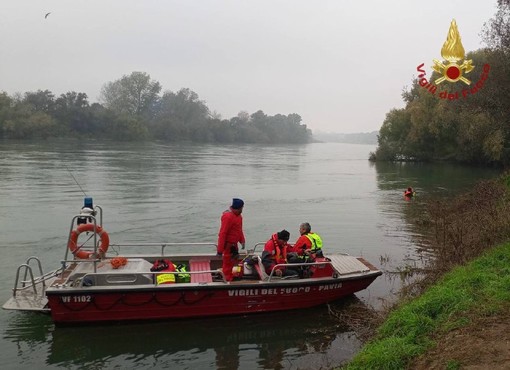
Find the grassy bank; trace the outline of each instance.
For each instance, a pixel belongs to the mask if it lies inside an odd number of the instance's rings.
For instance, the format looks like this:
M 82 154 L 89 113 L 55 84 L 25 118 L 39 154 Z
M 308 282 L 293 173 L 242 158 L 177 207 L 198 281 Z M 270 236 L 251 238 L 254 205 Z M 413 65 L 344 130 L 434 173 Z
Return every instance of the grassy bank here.
M 344 369 L 406 369 L 414 359 L 435 346 L 435 339 L 457 328 L 469 325 L 476 318 L 502 314 L 510 309 L 510 242 L 489 251 L 484 255 L 465 266 L 457 268 L 445 275 L 443 279 L 431 287 L 420 297 L 408 302 L 403 303 L 389 315 L 385 323 L 379 328 L 376 338 L 365 347 Z M 457 368 L 457 360 L 451 360 L 444 368 Z
M 490 317 L 497 323 L 499 318 L 508 318 L 510 310 L 510 242 L 491 247 L 502 240 L 508 240 L 508 182 L 508 176 L 503 180 L 484 183 L 472 192 L 449 203 L 448 209 L 434 205 L 428 212 L 432 217 L 431 227 L 435 227 L 437 240 L 433 244 L 437 247 L 434 272 L 423 280 L 428 282 L 419 296 L 406 298 L 390 313 L 383 324 L 379 327 L 375 336 L 343 369 L 388 369 L 431 368 L 429 360 L 429 366 L 418 365 L 425 355 L 434 353 L 435 368 L 446 369 L 458 369 L 470 364 L 462 363 L 469 360 L 455 352 L 442 352 L 438 349 L 452 333 L 466 329 L 480 328 L 480 323 Z M 495 344 L 501 339 L 496 332 L 492 339 Z M 497 190 L 497 197 L 486 196 Z M 461 343 L 467 349 L 469 343 Z M 510 326 L 507 319 L 503 325 Z M 462 340 L 469 342 L 469 337 Z

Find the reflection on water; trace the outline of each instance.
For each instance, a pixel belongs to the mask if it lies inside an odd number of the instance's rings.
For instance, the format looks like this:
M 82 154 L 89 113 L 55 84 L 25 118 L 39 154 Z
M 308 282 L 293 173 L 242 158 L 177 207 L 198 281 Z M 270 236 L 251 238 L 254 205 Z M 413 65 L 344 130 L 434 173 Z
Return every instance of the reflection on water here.
M 81 209 L 84 192 L 104 208 L 104 225 L 113 243 L 178 241 L 215 243 L 221 214 L 234 196 L 245 199 L 244 226 L 248 247 L 265 241 L 277 230 L 286 229 L 291 232 L 291 241 L 297 240 L 299 223 L 308 222 L 323 239 L 325 251 L 361 255 L 386 272 L 367 289 L 355 295 L 367 306 L 378 308 L 402 287 L 398 274 L 390 274 L 404 263 L 419 263 L 424 254 L 419 243 L 424 230 L 417 227 L 414 218 L 420 216 L 422 200 L 431 194 L 452 194 L 480 179 L 496 176 L 497 171 L 440 164 L 369 163 L 367 159 L 374 146 L 331 143 L 294 146 L 229 145 L 225 146 L 184 144 L 162 145 L 151 143 L 97 143 L 93 141 L 15 142 L 0 141 L 0 282 L 0 299 L 4 303 L 10 295 L 16 267 L 32 254 L 40 257 L 45 271 L 56 268 L 64 255 L 71 217 Z M 342 327 L 322 307 L 311 310 L 231 319 L 186 320 L 139 324 L 55 328 L 47 316 L 0 311 L 0 356 L 8 368 L 142 368 L 212 369 L 332 368 L 353 356 L 360 344 L 354 333 Z M 401 195 L 408 185 L 417 190 L 417 197 L 406 203 Z
M 500 170 L 487 168 L 476 168 L 448 163 L 425 163 L 413 162 L 409 163 L 403 162 L 396 163 L 386 162 L 376 162 L 371 164 L 375 167 L 377 175 L 377 187 L 382 190 L 395 191 L 403 193 L 407 187 L 412 187 L 417 193 L 418 198 L 424 195 L 442 195 L 449 196 L 467 189 L 472 186 L 474 182 L 484 179 L 488 179 L 492 178 L 498 174 Z
M 402 244 L 399 255 L 389 252 L 382 253 L 379 259 L 380 265 L 385 273 L 384 278 L 389 286 L 396 286 L 391 292 L 396 293 L 403 286 L 420 277 L 413 272 L 427 265 L 432 253 L 429 243 L 432 239 L 429 234 L 433 231 L 425 214 L 426 202 L 432 199 L 441 199 L 446 203 L 450 197 L 468 190 L 477 182 L 481 180 L 494 178 L 501 172 L 497 169 L 485 168 L 477 168 L 447 163 L 404 163 L 376 162 L 371 164 L 375 168 L 378 188 L 384 196 L 378 198 L 378 209 L 388 217 L 400 221 L 385 231 L 393 240 Z M 416 191 L 416 196 L 410 200 L 403 198 L 403 191 L 410 186 Z
M 2 323 L 2 345 L 1 349 L 2 363 L 2 367 L 6 369 L 25 369 L 29 367 L 35 367 L 45 363 L 48 349 L 48 345 L 54 326 L 48 315 L 21 313 L 2 314 L 2 319 L 9 318 L 9 320 Z
M 249 368 L 250 364 L 257 363 L 257 368 L 272 369 L 297 368 L 315 368 L 319 363 L 325 368 L 345 362 L 358 350 L 361 344 L 354 333 L 347 331 L 329 314 L 327 307 L 273 314 L 260 314 L 244 317 L 228 317 L 208 319 L 167 321 L 159 322 L 63 327 L 53 327 L 48 315 L 18 314 L 9 323 L 3 339 L 15 343 L 19 351 L 18 357 L 22 364 L 28 365 L 33 361 L 29 354 L 41 347 L 50 346 L 44 364 L 62 367 L 110 368 L 118 362 L 130 363 L 129 368 L 167 367 L 176 368 L 211 368 L 226 369 Z M 347 309 L 351 303 L 359 307 L 360 301 L 354 297 L 332 304 L 335 310 Z

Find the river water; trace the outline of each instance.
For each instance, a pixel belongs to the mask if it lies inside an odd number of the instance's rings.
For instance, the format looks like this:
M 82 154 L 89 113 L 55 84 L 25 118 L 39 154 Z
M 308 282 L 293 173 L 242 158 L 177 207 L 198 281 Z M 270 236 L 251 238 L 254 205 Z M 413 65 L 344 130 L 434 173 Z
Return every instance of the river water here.
M 334 143 L 317 143 L 300 146 L 215 145 L 136 143 L 101 143 L 84 141 L 0 142 L 0 300 L 2 304 L 10 297 L 17 266 L 33 255 L 40 256 L 45 272 L 55 268 L 64 255 L 71 217 L 78 213 L 86 194 L 104 209 L 104 226 L 113 242 L 161 241 L 216 242 L 220 216 L 235 196 L 245 200 L 244 227 L 248 247 L 267 240 L 271 234 L 285 228 L 291 232 L 291 241 L 297 240 L 299 223 L 307 221 L 322 236 L 325 250 L 362 256 L 386 272 L 366 290 L 349 299 L 331 305 L 335 310 L 347 309 L 351 301 L 377 309 L 392 299 L 402 284 L 393 272 L 404 263 L 421 260 L 420 233 L 407 219 L 407 211 L 419 205 L 420 197 L 435 194 L 446 196 L 470 187 L 478 179 L 496 177 L 497 171 L 442 164 L 413 164 L 371 163 L 366 159 L 375 146 Z M 340 365 L 354 355 L 362 345 L 354 333 L 343 327 L 328 312 L 328 307 L 243 317 L 70 327 L 55 327 L 48 316 L 0 310 L 0 357 L 4 369 L 42 368 L 47 369 L 153 369 L 325 369 Z M 403 200 L 402 193 L 407 186 L 413 186 L 419 195 L 409 203 Z

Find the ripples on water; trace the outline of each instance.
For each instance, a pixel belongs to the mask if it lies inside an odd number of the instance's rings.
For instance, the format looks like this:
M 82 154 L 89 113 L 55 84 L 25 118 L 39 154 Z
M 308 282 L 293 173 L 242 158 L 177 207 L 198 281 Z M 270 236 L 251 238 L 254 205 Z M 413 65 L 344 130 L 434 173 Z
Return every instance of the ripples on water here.
M 385 271 L 394 271 L 403 263 L 421 260 L 422 256 L 418 243 L 421 233 L 409 219 L 420 203 L 420 197 L 433 193 L 444 194 L 468 187 L 478 178 L 494 176 L 495 172 L 444 165 L 369 163 L 367 159 L 372 146 L 341 144 L 313 144 L 302 146 L 220 146 L 185 144 L 168 145 L 131 143 L 57 142 L 38 143 L 0 142 L 0 249 L 2 253 L 0 296 L 2 303 L 10 296 L 16 267 L 31 255 L 39 255 L 46 270 L 57 267 L 55 263 L 63 258 L 71 218 L 81 208 L 84 195 L 80 187 L 104 208 L 104 225 L 113 242 L 160 241 L 216 242 L 221 212 L 227 208 L 233 196 L 245 199 L 244 227 L 248 245 L 265 241 L 276 231 L 286 228 L 291 232 L 291 241 L 297 239 L 298 224 L 307 220 L 325 241 L 325 250 L 363 256 Z M 0 353 L 7 368 L 139 368 L 206 369 L 331 368 L 352 357 L 361 345 L 354 333 L 340 327 L 323 306 L 312 310 L 246 317 L 119 325 L 55 328 L 47 316 L 1 311 L 0 322 L 3 332 Z M 389 273 L 377 279 L 368 289 L 356 295 L 363 305 L 378 307 L 400 288 L 400 281 Z M 403 202 L 402 191 L 412 185 L 419 196 L 411 202 Z M 343 302 L 339 302 L 339 309 L 346 309 Z
M 316 364 L 332 365 L 352 356 L 359 347 L 360 343 L 352 332 L 347 332 L 328 316 L 327 309 L 322 307 L 283 314 L 266 314 L 244 317 L 170 321 L 160 322 L 72 327 L 53 327 L 48 317 L 33 314 L 17 315 L 9 320 L 3 339 L 17 347 L 16 361 L 9 365 L 19 364 L 21 369 L 39 365 L 88 368 L 113 368 L 117 365 L 123 368 L 150 368 L 154 367 L 178 369 L 193 368 L 279 368 L 281 363 L 283 368 L 313 368 Z

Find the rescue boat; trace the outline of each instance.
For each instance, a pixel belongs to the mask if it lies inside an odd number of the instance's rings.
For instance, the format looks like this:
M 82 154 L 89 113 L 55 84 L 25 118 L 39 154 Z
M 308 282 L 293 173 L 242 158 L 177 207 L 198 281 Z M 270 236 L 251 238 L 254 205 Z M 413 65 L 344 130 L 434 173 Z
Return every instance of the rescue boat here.
M 86 219 L 82 213 L 72 218 L 64 259 L 59 261 L 60 267 L 45 273 L 38 257 L 30 257 L 17 268 L 12 296 L 2 307 L 7 310 L 33 311 L 48 313 L 56 324 L 75 324 L 91 322 L 107 322 L 137 320 L 154 320 L 249 314 L 265 312 L 302 309 L 329 303 L 367 288 L 382 272 L 363 258 L 342 254 L 333 254 L 304 263 L 284 265 L 307 272 L 293 277 L 279 277 L 274 271 L 283 265 L 276 265 L 271 273 L 266 273 L 261 261 L 262 243 L 257 244 L 250 250 L 240 252 L 235 270 L 237 276 L 234 281 L 225 281 L 222 270 L 222 259 L 215 254 L 216 247 L 215 243 L 111 243 L 102 221 L 102 208 L 97 206 L 92 209 L 87 207 Z M 168 252 L 171 248 L 177 249 L 186 245 L 186 250 L 194 248 L 201 250 L 211 248 L 212 253 L 173 254 Z M 84 239 L 86 232 L 91 245 L 80 244 L 78 238 L 81 233 Z

